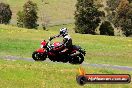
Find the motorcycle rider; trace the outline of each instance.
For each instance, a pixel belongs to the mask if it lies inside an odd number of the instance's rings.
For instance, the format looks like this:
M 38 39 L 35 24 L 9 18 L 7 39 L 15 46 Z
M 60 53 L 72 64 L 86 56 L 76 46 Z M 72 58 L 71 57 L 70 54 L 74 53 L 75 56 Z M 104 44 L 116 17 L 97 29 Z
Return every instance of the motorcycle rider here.
M 61 51 L 63 53 L 64 52 L 68 54 L 68 53 L 72 48 L 72 40 L 69 34 L 68 35 L 68 31 L 67 28 L 61 28 L 60 31 L 61 32 L 57 35 L 50 37 L 49 40 L 50 41 L 55 38 L 62 37 L 63 37 L 62 45 L 66 46 L 65 47 L 65 49 Z

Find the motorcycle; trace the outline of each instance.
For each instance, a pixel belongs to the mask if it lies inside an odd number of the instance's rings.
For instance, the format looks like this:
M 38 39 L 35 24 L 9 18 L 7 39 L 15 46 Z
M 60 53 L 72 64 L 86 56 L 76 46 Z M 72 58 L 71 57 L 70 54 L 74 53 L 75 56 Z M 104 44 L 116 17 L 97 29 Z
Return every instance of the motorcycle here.
M 70 52 L 66 53 L 67 52 L 63 51 L 65 48 L 65 46 L 59 42 L 55 42 L 52 44 L 51 45 L 51 41 L 48 40 L 48 42 L 44 40 L 44 41 L 41 42 L 41 48 L 38 49 L 32 53 L 32 58 L 36 61 L 43 61 L 47 59 L 45 58 L 49 58 L 51 61 L 55 62 L 55 61 L 59 62 L 63 62 L 64 63 L 68 62 L 72 64 L 80 64 L 84 61 L 84 57 L 86 53 L 85 49 L 84 51 L 80 46 L 73 45 L 72 50 L 71 48 Z

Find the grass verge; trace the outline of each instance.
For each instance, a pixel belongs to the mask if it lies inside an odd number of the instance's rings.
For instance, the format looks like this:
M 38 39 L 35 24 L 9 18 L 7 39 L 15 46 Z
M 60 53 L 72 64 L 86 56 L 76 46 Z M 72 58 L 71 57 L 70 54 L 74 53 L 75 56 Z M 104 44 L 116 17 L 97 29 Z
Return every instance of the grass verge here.
M 78 65 L 74 65 L 61 63 L 57 63 L 39 62 L 32 62 L 18 61 L 14 61 L 0 60 L 0 84 L 1 82 L 0 88 L 81 88 L 83 87 L 81 86 L 76 83 L 76 75 L 78 74 L 78 70 L 79 66 Z M 132 73 L 130 72 L 126 72 L 117 70 L 113 70 L 108 68 L 109 69 L 101 69 L 88 67 L 84 67 L 84 68 L 88 74 L 94 74 L 98 73 L 103 74 L 122 74 L 127 73 L 131 75 L 132 75 Z M 132 87 L 132 83 L 128 84 L 88 84 L 83 86 L 85 88 L 128 88 Z
M 73 44 L 79 45 L 86 50 L 87 53 L 85 58 L 85 62 L 91 63 L 102 64 L 110 64 L 117 65 L 132 66 L 132 53 L 132 38 L 123 37 L 111 36 L 90 35 L 86 34 L 75 34 L 73 30 L 74 26 L 75 25 L 70 24 L 68 25 L 63 25 L 50 27 L 49 26 L 48 31 L 38 30 L 29 30 L 21 28 L 19 28 L 11 26 L 0 25 L 0 36 L 1 34 L 0 41 L 0 55 L 4 56 L 5 55 L 14 55 L 22 57 L 31 57 L 32 52 L 38 48 L 40 47 L 40 43 L 43 39 L 47 40 L 48 38 L 49 37 L 57 34 L 60 32 L 57 30 L 63 26 L 68 27 L 69 31 L 69 33 L 71 36 L 73 40 Z M 53 41 L 61 41 L 61 39 L 57 39 Z

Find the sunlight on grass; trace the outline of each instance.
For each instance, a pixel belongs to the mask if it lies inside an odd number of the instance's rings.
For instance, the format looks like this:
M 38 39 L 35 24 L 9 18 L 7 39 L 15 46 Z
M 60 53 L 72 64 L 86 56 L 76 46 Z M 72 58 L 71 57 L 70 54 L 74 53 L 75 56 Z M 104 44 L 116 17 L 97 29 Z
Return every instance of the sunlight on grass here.
M 74 65 L 61 63 L 50 63 L 44 62 L 46 63 L 38 62 L 34 62 L 16 61 L 12 61 L 0 60 L 0 80 L 1 84 L 0 87 L 3 88 L 18 88 L 22 87 L 27 88 L 54 88 L 81 88 L 82 86 L 78 85 L 76 81 L 76 76 L 79 72 L 78 71 L 79 66 L 78 65 Z M 87 67 L 87 66 L 83 68 L 85 69 L 87 74 L 119 74 L 124 73 L 124 71 L 114 70 L 107 68 L 108 69 L 95 68 Z M 85 88 L 89 87 L 92 88 L 101 88 L 99 87 L 108 88 L 119 88 L 122 86 L 123 88 L 127 88 L 132 85 L 132 84 L 120 84 L 116 85 L 108 84 L 88 84 L 83 86 Z M 131 72 L 127 72 L 127 73 L 132 74 Z

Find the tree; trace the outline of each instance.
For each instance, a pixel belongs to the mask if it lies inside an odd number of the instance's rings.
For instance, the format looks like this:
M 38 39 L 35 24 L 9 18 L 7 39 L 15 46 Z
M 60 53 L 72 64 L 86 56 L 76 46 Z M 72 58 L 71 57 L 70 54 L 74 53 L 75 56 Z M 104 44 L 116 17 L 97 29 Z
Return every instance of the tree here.
M 37 22 L 38 17 L 37 14 L 38 7 L 37 9 L 37 4 L 32 2 L 32 1 L 29 0 L 29 1 L 25 3 L 23 7 L 23 11 L 20 11 L 16 14 L 18 15 L 17 22 L 18 20 L 17 25 L 20 27 L 24 27 L 29 29 L 36 28 L 37 28 L 38 25 Z
M 12 13 L 12 12 L 9 5 L 4 3 L 0 3 L 0 24 L 9 24 L 11 19 Z
M 109 21 L 104 21 L 101 25 L 99 29 L 100 31 L 100 35 L 107 35 L 114 36 L 114 29 Z
M 129 9 L 126 13 L 126 17 L 121 26 L 122 26 L 123 29 L 121 30 L 123 30 L 125 35 L 128 36 L 132 35 L 132 6 L 130 7 L 129 8 Z
M 107 4 L 112 11 L 116 9 L 119 4 L 121 0 L 108 0 L 107 3 Z
M 127 0 L 131 3 L 132 3 L 132 0 Z
M 18 15 L 17 20 L 17 26 L 20 27 L 24 27 L 24 15 L 22 11 L 20 11 L 16 14 Z
M 129 2 L 128 0 L 121 0 L 121 1 L 118 6 L 117 9 L 117 13 L 116 20 L 117 18 L 116 22 L 118 23 L 116 23 L 117 25 L 115 26 L 120 27 L 121 27 L 123 32 L 125 33 L 123 34 L 127 36 L 132 35 L 132 7 Z
M 75 17 L 75 32 L 85 34 L 95 34 L 95 29 L 99 24 L 101 20 L 100 17 L 102 13 L 103 12 L 98 11 L 97 7 L 93 4 L 93 0 L 77 0 L 76 6 Z
M 118 6 L 117 6 L 115 11 L 113 15 L 113 13 L 108 16 L 108 18 L 115 26 L 116 27 L 120 27 L 123 32 L 124 35 L 128 36 L 132 35 L 132 4 L 128 2 L 130 1 L 127 0 L 121 0 Z
M 117 12 L 120 18 L 125 17 L 126 17 L 126 14 L 129 9 L 128 8 L 129 3 L 128 0 L 121 0 L 117 8 Z
M 40 13 L 41 11 L 41 23 L 43 30 L 47 30 L 47 27 L 50 22 L 49 16 L 46 14 L 46 7 L 49 3 L 43 0 L 42 0 L 41 7 L 42 8 L 44 9 L 41 9 Z

